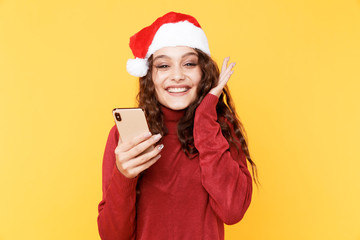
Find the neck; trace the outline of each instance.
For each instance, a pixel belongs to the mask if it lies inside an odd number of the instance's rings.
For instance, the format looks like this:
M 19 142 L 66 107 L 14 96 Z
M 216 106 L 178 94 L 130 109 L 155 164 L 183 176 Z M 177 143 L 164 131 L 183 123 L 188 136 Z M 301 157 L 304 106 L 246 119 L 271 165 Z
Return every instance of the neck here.
M 169 134 L 177 134 L 177 124 L 182 117 L 184 116 L 185 110 L 174 110 L 166 107 L 162 105 L 161 108 L 161 110 L 163 114 L 164 123 L 167 129 Z

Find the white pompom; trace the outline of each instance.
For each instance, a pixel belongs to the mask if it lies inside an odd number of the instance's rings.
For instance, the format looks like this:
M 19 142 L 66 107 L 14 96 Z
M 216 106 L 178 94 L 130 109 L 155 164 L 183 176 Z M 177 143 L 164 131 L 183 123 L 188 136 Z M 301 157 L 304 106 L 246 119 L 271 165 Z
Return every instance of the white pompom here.
M 137 59 L 128 59 L 126 66 L 126 68 L 129 74 L 136 77 L 142 77 L 146 75 L 148 71 L 148 68 L 147 59 L 135 58 Z

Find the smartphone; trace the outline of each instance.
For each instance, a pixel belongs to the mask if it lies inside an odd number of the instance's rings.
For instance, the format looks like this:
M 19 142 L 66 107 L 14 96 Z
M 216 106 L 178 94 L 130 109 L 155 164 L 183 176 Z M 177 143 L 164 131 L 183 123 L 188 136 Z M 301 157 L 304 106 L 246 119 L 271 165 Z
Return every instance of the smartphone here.
M 128 141 L 139 135 L 149 131 L 148 125 L 145 116 L 144 111 L 140 108 L 115 108 L 113 111 L 113 115 L 120 137 L 123 142 Z M 145 150 L 144 153 L 149 151 L 153 149 L 153 145 L 151 147 Z

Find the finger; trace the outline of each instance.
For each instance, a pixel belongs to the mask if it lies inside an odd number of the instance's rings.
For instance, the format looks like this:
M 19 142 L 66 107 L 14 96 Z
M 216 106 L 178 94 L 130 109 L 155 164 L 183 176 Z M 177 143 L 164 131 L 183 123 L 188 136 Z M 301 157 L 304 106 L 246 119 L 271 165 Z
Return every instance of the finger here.
M 158 161 L 161 157 L 161 155 L 160 154 L 155 157 L 151 159 L 145 163 L 134 168 L 133 170 L 136 175 L 135 176 L 139 175 L 142 172 L 150 167 Z
M 233 63 L 230 63 L 229 66 L 225 65 L 225 67 L 223 64 L 222 71 L 219 76 L 219 81 L 221 81 L 221 78 L 225 75 L 230 71 L 232 70 L 232 69 L 235 65 L 234 61 Z M 225 63 L 227 64 L 229 63 L 227 62 Z M 225 62 L 225 60 L 223 61 Z
M 134 167 L 136 167 L 140 165 L 144 164 L 148 161 L 155 157 L 160 153 L 164 146 L 165 145 L 161 144 L 157 146 L 153 149 L 153 150 L 142 155 L 136 158 L 136 161 L 133 162 L 135 163 Z
M 235 65 L 235 63 L 231 63 L 227 68 L 222 74 L 219 79 L 219 84 L 220 84 L 225 81 L 227 82 L 232 74 L 233 74 L 234 71 L 232 69 Z
M 128 155 L 129 153 L 130 158 L 134 158 L 136 157 L 142 153 L 147 149 L 153 145 L 161 139 L 161 134 L 158 134 L 154 135 L 148 139 L 132 147 L 132 148 L 128 150 Z
M 115 149 L 115 156 L 121 172 L 127 172 L 127 169 L 130 169 L 135 166 L 139 164 L 139 160 L 135 159 L 143 152 L 148 149 L 161 138 L 161 134 L 158 134 L 153 136 L 149 139 L 144 141 L 137 145 L 127 151 L 124 151 L 121 147 L 121 145 L 119 146 Z M 151 156 L 146 157 L 150 158 L 154 156 L 159 152 L 156 153 Z M 154 149 L 152 148 L 151 147 L 150 153 Z M 161 147 L 159 150 L 163 149 Z
M 160 144 L 150 151 L 140 155 L 133 159 L 124 163 L 123 162 L 123 167 L 128 169 L 132 169 L 144 164 L 148 161 L 149 161 L 155 157 L 160 153 L 164 146 L 163 144 Z
M 158 155 L 143 164 L 138 166 L 134 168 L 130 167 L 129 168 L 125 167 L 125 168 L 121 166 L 119 167 L 118 168 L 123 175 L 128 178 L 133 178 L 137 176 L 143 171 L 153 165 L 161 156 L 162 155 Z
M 160 154 L 159 154 L 163 147 L 163 143 L 155 148 L 151 151 L 135 158 L 125 162 L 119 163 L 120 167 L 119 168 L 122 173 L 126 176 L 132 176 L 134 177 L 146 168 L 153 164 L 150 164 L 149 166 L 148 162 L 153 160 L 156 158 L 158 159 Z M 147 166 L 143 169 L 142 167 L 143 165 Z
M 221 72 L 224 72 L 226 70 L 228 62 L 229 62 L 230 57 L 225 57 L 227 58 L 224 58 L 222 66 Z
M 144 133 L 139 135 L 135 137 L 129 141 L 120 143 L 119 146 L 119 147 L 121 150 L 122 151 L 128 151 L 134 147 L 135 146 L 144 141 L 148 139 L 152 136 L 150 132 L 146 132 Z
M 228 72 L 232 71 L 232 70 L 234 67 L 236 63 L 235 62 L 231 63 L 230 62 L 229 67 L 228 65 L 224 72 L 224 74 L 228 73 Z
M 225 86 L 228 82 L 231 76 L 234 72 L 235 71 L 229 71 L 231 72 L 227 72 L 224 76 L 223 75 L 221 81 L 219 81 L 218 87 L 220 88 L 224 88 Z

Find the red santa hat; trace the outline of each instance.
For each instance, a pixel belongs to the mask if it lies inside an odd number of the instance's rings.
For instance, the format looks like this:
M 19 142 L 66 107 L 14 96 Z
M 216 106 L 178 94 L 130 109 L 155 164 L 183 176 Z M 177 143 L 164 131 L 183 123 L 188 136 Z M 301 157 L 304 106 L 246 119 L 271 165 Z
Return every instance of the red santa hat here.
M 147 62 L 149 57 L 155 52 L 163 47 L 180 46 L 186 46 L 198 49 L 210 55 L 210 52 L 206 36 L 200 25 L 195 18 L 189 15 L 174 12 L 170 12 L 159 18 L 149 26 L 146 27 L 131 37 L 129 45 L 135 58 L 136 59 L 128 59 L 126 68 L 129 74 L 138 77 L 142 77 L 146 75 L 149 67 Z

